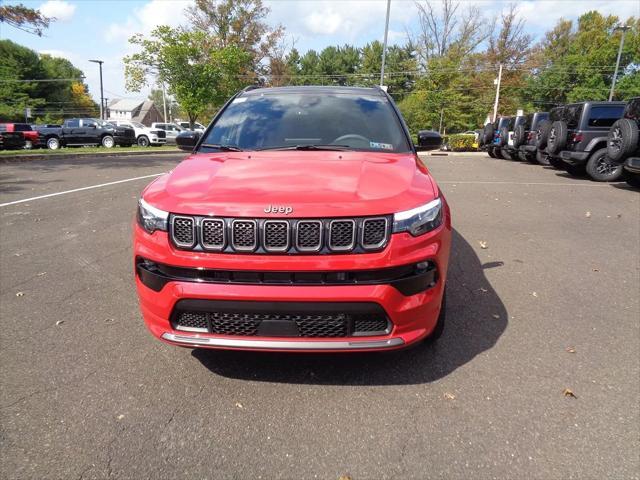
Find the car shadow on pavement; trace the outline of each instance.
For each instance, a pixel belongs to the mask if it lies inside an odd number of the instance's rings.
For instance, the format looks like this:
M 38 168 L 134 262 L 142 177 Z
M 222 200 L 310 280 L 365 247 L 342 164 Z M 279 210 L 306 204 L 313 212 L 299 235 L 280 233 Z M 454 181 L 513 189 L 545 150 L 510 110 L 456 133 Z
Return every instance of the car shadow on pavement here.
M 425 343 L 402 351 L 374 353 L 310 354 L 224 351 L 201 349 L 194 349 L 191 354 L 213 373 L 230 378 L 258 381 L 297 384 L 344 385 L 395 385 L 428 383 L 440 379 L 471 361 L 478 355 L 492 348 L 507 327 L 508 313 L 503 303 L 484 275 L 487 268 L 501 268 L 503 262 L 493 262 L 483 265 L 471 246 L 458 232 L 454 231 L 448 282 L 446 327 L 443 336 L 434 344 Z

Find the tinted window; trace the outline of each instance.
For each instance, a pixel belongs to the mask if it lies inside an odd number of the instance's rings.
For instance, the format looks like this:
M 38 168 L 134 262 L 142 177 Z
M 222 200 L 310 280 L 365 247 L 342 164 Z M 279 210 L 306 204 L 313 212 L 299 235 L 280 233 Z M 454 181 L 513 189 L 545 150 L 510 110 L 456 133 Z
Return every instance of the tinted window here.
M 410 148 L 397 116 L 387 98 L 382 96 L 352 94 L 281 93 L 277 94 L 250 95 L 236 98 L 216 121 L 203 143 L 235 145 L 248 150 L 318 144 L 323 145 L 329 144 L 344 145 L 355 150 L 407 152 Z
M 551 122 L 562 120 L 563 113 L 564 109 L 564 107 L 559 107 L 551 110 L 549 118 Z
M 71 127 L 71 128 L 75 127 L 79 127 L 79 120 L 77 119 L 66 120 L 65 125 L 67 127 Z
M 588 125 L 596 127 L 610 127 L 617 120 L 622 117 L 624 109 L 624 105 L 619 105 L 617 106 L 594 106 L 590 109 L 589 116 Z
M 583 109 L 583 105 L 582 104 L 578 105 L 571 105 L 566 107 L 563 114 L 563 119 L 567 124 L 568 128 L 573 129 L 577 129 L 580 123 L 580 117 L 582 113 Z
M 30 125 L 28 124 L 14 124 L 14 131 L 31 131 L 32 129 Z
M 91 119 L 82 119 L 82 126 L 85 127 L 98 126 L 97 122 L 95 120 Z
M 640 120 L 640 97 L 630 101 L 625 108 L 624 117 L 637 120 Z
M 525 120 L 523 124 L 525 130 L 531 130 L 533 121 L 533 114 L 529 114 L 525 116 Z

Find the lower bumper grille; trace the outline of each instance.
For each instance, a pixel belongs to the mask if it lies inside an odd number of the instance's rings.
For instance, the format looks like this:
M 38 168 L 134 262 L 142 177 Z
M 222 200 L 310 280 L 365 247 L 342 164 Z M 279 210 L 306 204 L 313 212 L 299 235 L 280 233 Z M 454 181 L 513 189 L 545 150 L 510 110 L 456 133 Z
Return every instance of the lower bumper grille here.
M 219 335 L 275 337 L 330 338 L 357 336 L 385 335 L 390 332 L 390 323 L 383 309 L 377 304 L 323 304 L 240 302 L 206 301 L 201 300 L 182 300 L 177 304 L 172 317 L 172 327 L 177 330 L 208 333 Z

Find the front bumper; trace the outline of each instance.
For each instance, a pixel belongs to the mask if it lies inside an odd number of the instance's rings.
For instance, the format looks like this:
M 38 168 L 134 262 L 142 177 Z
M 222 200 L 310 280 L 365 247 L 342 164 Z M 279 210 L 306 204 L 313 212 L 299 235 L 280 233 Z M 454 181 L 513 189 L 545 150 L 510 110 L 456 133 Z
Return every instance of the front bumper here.
M 166 144 L 167 141 L 166 138 L 160 138 L 156 135 L 153 134 L 149 135 L 149 140 L 151 145 L 162 145 Z
M 573 165 L 581 165 L 585 164 L 591 152 L 577 152 L 564 150 L 560 152 L 560 158 L 566 163 Z
M 636 174 L 640 174 L 640 157 L 630 157 L 625 161 L 624 165 L 624 169 L 632 173 Z
M 447 208 L 443 226 L 416 239 L 408 234 L 394 234 L 386 248 L 379 252 L 364 254 L 309 255 L 268 255 L 188 252 L 171 248 L 166 232 L 157 232 L 151 236 L 134 223 L 134 262 L 143 258 L 166 265 L 176 265 L 191 269 L 225 270 L 255 272 L 321 272 L 365 271 L 373 269 L 385 269 L 429 261 L 437 267 L 437 281 L 416 293 L 407 296 L 394 283 L 301 285 L 289 283 L 281 285 L 262 283 L 189 281 L 162 279 L 159 292 L 147 286 L 141 277 L 149 273 L 140 271 L 136 263 L 136 282 L 141 310 L 146 326 L 154 336 L 165 342 L 181 346 L 226 349 L 286 351 L 372 351 L 402 348 L 426 338 L 435 328 L 440 311 L 446 279 L 451 240 L 451 225 Z M 368 336 L 345 336 L 337 338 L 290 336 L 259 336 L 224 335 L 180 330 L 171 321 L 179 301 L 222 301 L 231 304 L 248 305 L 267 302 L 273 305 L 304 304 L 310 309 L 321 311 L 331 304 L 375 304 L 383 310 L 389 321 L 389 330 Z

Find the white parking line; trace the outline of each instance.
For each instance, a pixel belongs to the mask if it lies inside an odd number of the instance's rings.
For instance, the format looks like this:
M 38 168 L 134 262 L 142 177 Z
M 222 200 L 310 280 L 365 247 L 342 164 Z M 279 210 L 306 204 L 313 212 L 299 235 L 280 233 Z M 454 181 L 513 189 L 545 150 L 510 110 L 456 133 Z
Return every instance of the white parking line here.
M 69 190 L 61 192 L 53 193 L 29 198 L 5 203 L 0 204 L 0 207 L 4 207 L 17 204 L 48 198 L 67 194 L 82 191 L 104 187 L 112 185 L 144 179 L 156 177 L 164 174 L 165 172 L 155 174 L 131 178 L 116 181 Z
M 519 182 L 497 181 L 437 181 L 438 184 L 485 184 L 490 185 L 494 184 L 499 185 L 528 185 L 551 186 L 573 186 L 596 187 L 610 187 L 612 184 L 604 182 L 598 183 L 593 182 L 589 183 L 571 183 L 549 182 Z

